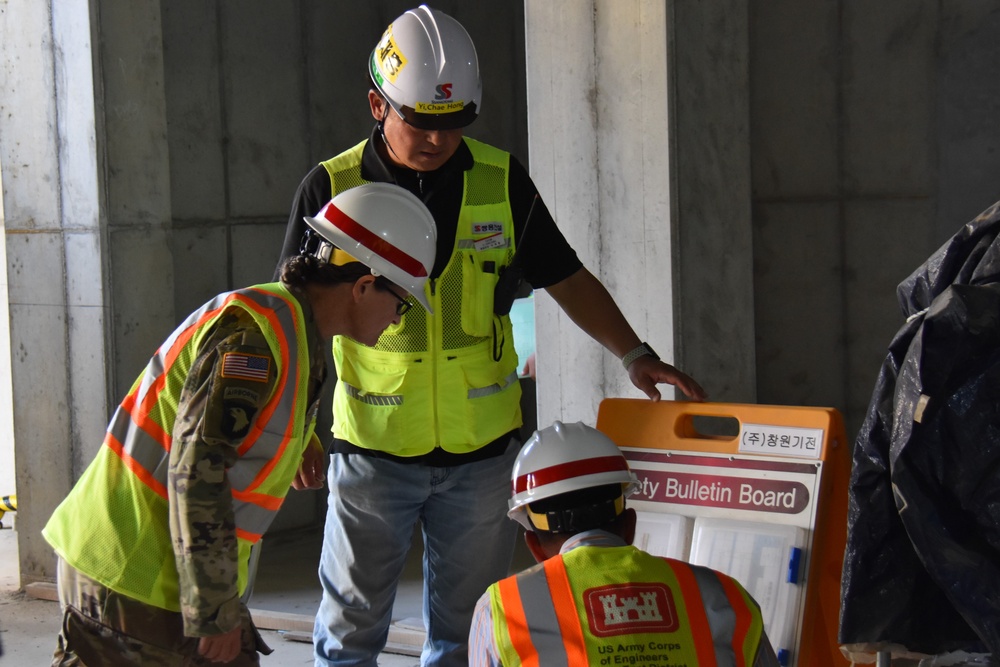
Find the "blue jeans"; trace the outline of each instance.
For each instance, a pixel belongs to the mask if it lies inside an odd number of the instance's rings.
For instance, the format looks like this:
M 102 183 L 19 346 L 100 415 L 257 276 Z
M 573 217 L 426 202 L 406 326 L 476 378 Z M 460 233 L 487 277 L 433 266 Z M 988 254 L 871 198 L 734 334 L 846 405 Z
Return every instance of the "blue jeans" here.
M 477 462 L 441 468 L 415 464 L 406 464 L 355 454 L 333 454 L 329 477 L 331 485 L 319 574 L 323 595 L 314 628 L 315 666 L 374 666 L 387 640 L 396 590 L 412 540 L 413 528 L 418 519 L 422 525 L 424 552 L 423 622 L 428 633 L 421 654 L 421 666 L 447 667 L 468 665 L 467 640 L 475 603 L 489 585 L 509 575 L 517 524 L 506 517 L 512 466 L 521 444 L 513 440 L 504 455 Z

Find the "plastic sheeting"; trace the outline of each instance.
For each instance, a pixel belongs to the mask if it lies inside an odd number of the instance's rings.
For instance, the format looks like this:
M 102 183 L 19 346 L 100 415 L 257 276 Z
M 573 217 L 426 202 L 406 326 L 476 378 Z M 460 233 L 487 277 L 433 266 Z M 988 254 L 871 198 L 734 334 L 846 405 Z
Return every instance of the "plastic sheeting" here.
M 965 226 L 897 287 L 897 296 L 907 321 L 893 339 L 876 383 L 866 418 L 855 442 L 849 492 L 848 535 L 841 589 L 840 643 L 844 645 L 903 648 L 930 655 L 960 650 L 1000 654 L 1000 201 Z

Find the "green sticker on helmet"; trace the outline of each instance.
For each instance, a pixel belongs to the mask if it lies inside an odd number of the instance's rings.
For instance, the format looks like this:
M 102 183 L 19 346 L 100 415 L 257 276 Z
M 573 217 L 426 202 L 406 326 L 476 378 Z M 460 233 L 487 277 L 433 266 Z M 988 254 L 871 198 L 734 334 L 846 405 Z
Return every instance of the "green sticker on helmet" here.
M 374 51 L 370 60 L 370 72 L 373 79 L 377 86 L 381 89 L 384 85 L 384 79 L 378 69 L 375 62 L 375 56 Z

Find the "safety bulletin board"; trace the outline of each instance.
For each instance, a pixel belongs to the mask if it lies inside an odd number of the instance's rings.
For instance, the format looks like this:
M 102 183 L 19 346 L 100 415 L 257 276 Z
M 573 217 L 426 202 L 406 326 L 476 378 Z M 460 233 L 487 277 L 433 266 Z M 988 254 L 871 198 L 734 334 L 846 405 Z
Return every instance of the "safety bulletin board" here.
M 823 408 L 619 399 L 602 400 L 596 426 L 622 448 L 642 486 L 628 501 L 638 514 L 635 545 L 653 554 L 711 567 L 737 578 L 760 604 L 766 631 L 782 664 L 791 667 L 839 667 L 851 664 L 841 655 L 837 638 L 842 563 L 846 541 L 847 492 L 851 461 L 841 416 L 835 409 Z

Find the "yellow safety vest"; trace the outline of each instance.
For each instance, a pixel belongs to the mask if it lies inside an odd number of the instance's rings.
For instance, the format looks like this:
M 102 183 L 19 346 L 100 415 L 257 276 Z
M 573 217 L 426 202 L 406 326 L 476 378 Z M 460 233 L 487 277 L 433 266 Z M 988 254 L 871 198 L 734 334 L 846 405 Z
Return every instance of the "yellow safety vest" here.
M 226 308 L 241 307 L 253 317 L 266 337 L 277 367 L 277 382 L 268 404 L 262 408 L 241 445 L 236 463 L 226 472 L 232 493 L 239 552 L 238 590 L 241 595 L 246 587 L 250 546 L 258 541 L 277 513 L 290 486 L 315 425 L 308 417 L 309 350 L 301 306 L 282 284 L 276 282 L 219 295 L 190 316 L 163 343 L 112 417 L 101 449 L 64 501 L 58 506 L 43 531 L 44 538 L 74 568 L 111 589 L 145 603 L 172 611 L 180 611 L 177 574 L 169 529 L 167 480 L 168 462 L 179 392 L 197 355 L 200 340 Z
M 465 138 L 476 164 L 464 174 L 464 189 L 453 253 L 440 278 L 429 281 L 424 289 L 435 314 L 416 306 L 382 335 L 374 349 L 345 337 L 335 337 L 332 346 L 339 381 L 334 397 L 334 435 L 357 446 L 405 457 L 425 454 L 438 447 L 453 453 L 471 452 L 521 426 L 520 387 L 517 377 L 518 363 L 510 318 L 493 314 L 493 292 L 500 270 L 510 263 L 514 250 L 513 223 L 508 196 L 509 154 L 485 144 Z M 366 182 L 360 175 L 364 142 L 323 163 L 330 175 L 334 194 Z
M 523 665 L 709 665 L 751 667 L 764 631 L 759 608 L 736 580 L 712 570 L 650 555 L 634 547 L 580 546 L 497 583 L 489 588 L 494 626 L 494 638 L 503 664 L 507 667 Z

